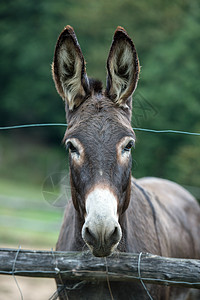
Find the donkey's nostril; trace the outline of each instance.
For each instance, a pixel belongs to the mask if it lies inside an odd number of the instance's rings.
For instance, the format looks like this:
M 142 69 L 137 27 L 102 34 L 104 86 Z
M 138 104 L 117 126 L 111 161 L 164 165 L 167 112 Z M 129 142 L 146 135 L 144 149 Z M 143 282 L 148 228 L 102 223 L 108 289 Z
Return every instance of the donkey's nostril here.
M 85 230 L 85 234 L 87 235 L 91 235 L 91 233 L 88 227 L 86 227 Z
M 90 227 L 86 227 L 85 230 L 85 235 L 84 237 L 87 243 L 91 245 L 94 245 L 96 243 L 96 239 L 95 234 L 88 228 Z
M 118 226 L 115 226 L 114 230 L 112 231 L 108 237 L 108 241 L 109 240 L 114 244 L 118 242 L 119 242 L 119 241 L 121 238 L 121 231 Z
M 118 227 L 116 226 L 114 230 L 112 235 L 114 235 L 118 234 Z

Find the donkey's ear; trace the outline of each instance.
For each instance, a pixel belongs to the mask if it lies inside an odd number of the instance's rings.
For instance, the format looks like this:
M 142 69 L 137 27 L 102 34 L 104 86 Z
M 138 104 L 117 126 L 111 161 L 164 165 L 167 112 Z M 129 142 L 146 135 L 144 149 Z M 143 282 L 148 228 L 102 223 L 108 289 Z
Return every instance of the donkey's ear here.
M 121 27 L 117 27 L 114 36 L 110 51 L 107 62 L 107 73 L 108 71 L 107 80 L 106 95 L 120 106 L 125 106 L 128 99 L 132 94 L 136 88 L 139 75 L 139 62 L 136 51 L 135 47 L 132 41 L 125 30 Z
M 63 99 L 66 100 L 70 111 L 76 107 L 79 106 L 86 96 L 89 91 L 89 84 L 87 76 L 85 67 L 85 63 L 81 49 L 79 45 L 74 31 L 72 27 L 67 25 L 59 37 L 56 45 L 52 67 L 53 78 L 58 92 Z

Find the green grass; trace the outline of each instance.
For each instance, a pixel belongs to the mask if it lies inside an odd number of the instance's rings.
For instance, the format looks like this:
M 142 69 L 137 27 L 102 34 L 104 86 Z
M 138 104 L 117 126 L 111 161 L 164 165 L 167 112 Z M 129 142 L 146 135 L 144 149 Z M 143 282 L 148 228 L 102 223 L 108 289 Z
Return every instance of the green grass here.
M 23 247 L 36 247 L 47 248 L 49 249 L 55 246 L 57 240 L 62 219 L 63 209 L 60 209 L 50 206 L 43 198 L 40 185 L 28 185 L 23 182 L 18 182 L 6 179 L 1 179 L 0 182 L 0 235 L 0 247 L 5 247 L 9 244 L 16 248 L 19 244 Z
M 44 233 L 40 232 L 31 232 L 28 230 L 14 229 L 5 227 L 1 227 L 0 230 L 0 234 L 1 238 L 0 247 L 11 247 L 16 248 L 20 245 L 23 248 L 29 248 L 31 247 L 36 248 L 49 249 L 53 248 L 55 249 L 56 242 L 58 238 L 58 233 L 56 232 L 49 233 L 45 232 Z
M 56 210 L 54 211 L 34 210 L 25 209 L 21 208 L 17 210 L 15 208 L 11 209 L 13 208 L 4 207 L 1 205 L 0 207 L 1 215 L 5 215 L 19 218 L 25 218 L 31 220 L 36 220 L 34 221 L 40 220 L 44 220 L 47 222 L 59 222 L 61 212 Z
M 48 185 L 48 180 L 50 174 L 60 174 L 63 170 L 67 170 L 67 159 L 65 151 L 60 144 L 56 147 L 43 144 L 35 139 L 28 136 L 22 136 L 17 134 L 11 136 L 3 135 L 0 136 L 0 247 L 5 247 L 9 244 L 16 248 L 19 245 L 37 248 L 50 248 L 54 246 L 58 237 L 60 227 L 62 222 L 63 208 L 58 208 L 51 205 L 60 189 L 59 182 L 56 190 L 54 191 L 52 187 Z M 42 191 L 46 189 L 51 192 L 56 192 L 43 195 Z
M 22 181 L 18 182 L 16 180 L 12 180 L 6 179 L 0 177 L 0 195 L 3 195 L 12 197 L 29 199 L 31 200 L 38 201 L 38 202 L 43 200 L 41 186 L 37 185 L 33 185 L 27 184 L 28 183 Z

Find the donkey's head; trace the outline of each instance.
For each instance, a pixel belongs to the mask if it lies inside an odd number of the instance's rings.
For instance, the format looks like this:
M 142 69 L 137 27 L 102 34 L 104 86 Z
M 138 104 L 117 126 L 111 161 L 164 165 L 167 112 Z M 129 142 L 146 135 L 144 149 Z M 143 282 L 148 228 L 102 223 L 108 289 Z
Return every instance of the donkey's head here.
M 65 102 L 66 113 L 68 125 L 64 140 L 69 151 L 70 169 L 70 176 L 73 202 L 82 223 L 82 237 L 95 256 L 108 256 L 117 246 L 121 239 L 122 235 L 119 219 L 128 207 L 130 198 L 131 170 L 131 149 L 135 143 L 135 135 L 131 126 L 131 113 L 132 101 L 131 97 L 136 87 L 139 73 L 139 64 L 135 48 L 132 41 L 122 27 L 118 27 L 114 36 L 107 62 L 107 85 L 105 91 L 102 90 L 102 84 L 98 81 L 92 80 L 87 77 L 83 55 L 72 27 L 67 26 L 59 37 L 55 51 L 53 67 L 53 75 L 57 90 Z

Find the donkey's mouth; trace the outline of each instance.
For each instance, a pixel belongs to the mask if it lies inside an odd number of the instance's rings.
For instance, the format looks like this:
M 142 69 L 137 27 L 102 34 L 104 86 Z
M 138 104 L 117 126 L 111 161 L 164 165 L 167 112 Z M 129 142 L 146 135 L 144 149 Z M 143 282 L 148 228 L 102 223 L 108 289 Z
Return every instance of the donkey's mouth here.
M 93 231 L 86 225 L 83 226 L 82 233 L 82 237 L 85 242 L 90 250 L 94 256 L 99 257 L 105 257 L 110 255 L 117 247 L 121 239 L 122 235 L 121 228 L 119 224 L 115 222 L 115 225 L 111 231 L 107 235 L 105 231 L 101 232 L 101 235 L 99 232 Z
M 94 249 L 93 250 L 92 254 L 96 257 L 106 257 L 110 255 L 112 253 L 111 250 L 106 250 L 106 251 L 103 249 L 97 249 L 99 250 Z
M 116 250 L 119 243 L 119 241 L 116 243 L 101 244 L 101 243 L 94 244 L 90 244 L 85 241 L 86 243 L 86 244 L 91 252 L 95 257 L 106 257 L 111 255 Z
M 117 246 L 117 245 L 111 248 L 107 248 L 105 249 L 104 247 L 94 248 L 90 246 L 89 245 L 90 250 L 95 257 L 105 257 L 109 256 L 113 253 Z

